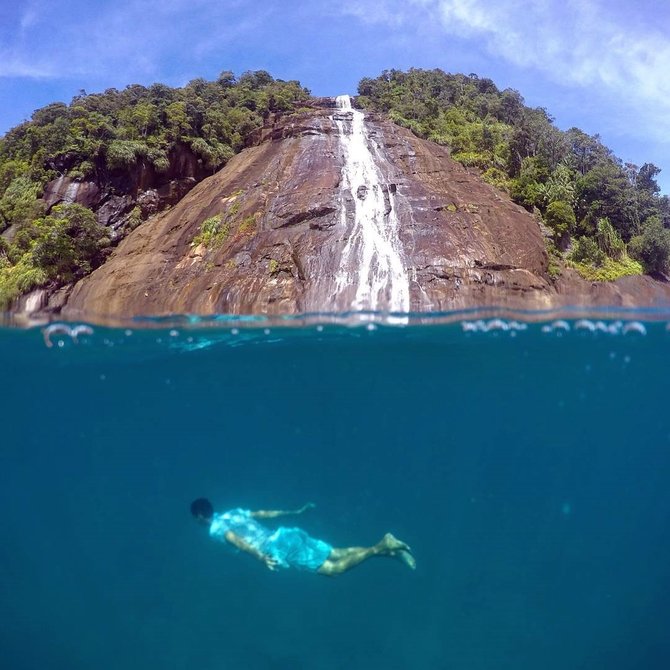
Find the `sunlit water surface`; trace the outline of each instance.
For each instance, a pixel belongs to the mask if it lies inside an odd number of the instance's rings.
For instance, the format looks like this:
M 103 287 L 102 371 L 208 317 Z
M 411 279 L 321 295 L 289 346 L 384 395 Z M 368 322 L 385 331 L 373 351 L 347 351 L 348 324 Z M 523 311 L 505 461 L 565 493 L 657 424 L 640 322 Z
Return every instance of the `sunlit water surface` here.
M 579 668 L 670 668 L 670 423 L 668 407 L 668 358 L 670 335 L 666 320 L 565 319 L 534 322 L 478 318 L 475 313 L 453 323 L 425 325 L 305 324 L 142 322 L 115 329 L 80 324 L 0 330 L 2 392 L 0 594 L 0 645 L 3 668 L 60 670 L 176 668 L 261 670 L 410 669 L 525 670 Z M 412 544 L 419 568 L 414 573 L 396 561 L 375 559 L 336 579 L 289 571 L 273 573 L 254 560 L 213 543 L 189 516 L 189 502 L 208 495 L 219 509 L 289 507 L 312 501 L 318 506 L 299 521 L 309 532 L 338 546 L 373 543 L 388 529 Z

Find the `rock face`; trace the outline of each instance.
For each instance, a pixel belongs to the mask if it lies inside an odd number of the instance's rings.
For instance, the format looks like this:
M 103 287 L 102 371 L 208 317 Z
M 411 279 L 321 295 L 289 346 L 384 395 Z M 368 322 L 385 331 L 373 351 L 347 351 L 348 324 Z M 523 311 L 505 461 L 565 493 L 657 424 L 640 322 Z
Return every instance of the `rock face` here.
M 650 305 L 670 302 L 668 286 L 648 278 L 629 278 L 609 285 L 586 282 L 569 270 L 555 283 L 547 275 L 548 259 L 540 226 L 530 214 L 449 157 L 446 150 L 378 117 L 351 109 L 347 99 L 320 100 L 311 110 L 288 116 L 257 134 L 256 144 L 234 157 L 220 172 L 202 181 L 169 210 L 154 216 L 127 236 L 105 264 L 75 286 L 62 310 L 65 316 L 122 317 L 144 315 L 238 313 L 286 314 L 363 309 L 394 311 L 442 311 L 489 305 L 535 309 L 571 304 Z M 200 236 L 202 224 L 210 218 L 210 237 Z
M 80 181 L 62 176 L 48 183 L 43 196 L 48 209 L 62 203 L 77 203 L 94 210 L 99 223 L 110 229 L 112 238 L 124 235 L 123 227 L 128 221 L 130 214 L 135 207 L 139 205 L 141 216 L 145 218 L 175 204 L 192 188 L 208 174 L 202 164 L 188 146 L 180 145 L 171 151 L 169 158 L 169 168 L 163 173 L 157 173 L 150 163 L 141 160 L 133 169 L 110 172 L 101 168 L 97 181 Z

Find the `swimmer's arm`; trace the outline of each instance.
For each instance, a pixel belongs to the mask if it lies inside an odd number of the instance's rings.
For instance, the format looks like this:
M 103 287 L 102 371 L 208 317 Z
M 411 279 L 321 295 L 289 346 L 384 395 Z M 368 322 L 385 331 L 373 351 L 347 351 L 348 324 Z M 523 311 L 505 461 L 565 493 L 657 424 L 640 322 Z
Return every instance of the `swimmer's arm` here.
M 301 514 L 306 511 L 315 507 L 315 504 L 310 502 L 304 505 L 300 508 L 296 510 L 259 510 L 250 512 L 251 517 L 259 519 L 267 519 L 287 515 L 294 515 Z
M 275 570 L 278 566 L 278 561 L 272 557 L 263 553 L 255 547 L 250 544 L 242 538 L 231 531 L 227 531 L 224 536 L 227 541 L 238 549 L 251 555 L 255 558 L 265 563 L 266 566 L 271 570 Z

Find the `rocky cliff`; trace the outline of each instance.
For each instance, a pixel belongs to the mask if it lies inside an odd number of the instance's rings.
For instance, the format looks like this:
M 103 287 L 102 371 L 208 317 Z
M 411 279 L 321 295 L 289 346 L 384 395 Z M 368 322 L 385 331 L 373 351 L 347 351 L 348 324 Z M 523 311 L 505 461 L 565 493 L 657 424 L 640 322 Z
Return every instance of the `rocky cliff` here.
M 112 238 L 124 236 L 133 212 L 137 207 L 136 222 L 175 204 L 192 188 L 207 175 L 211 174 L 188 146 L 179 144 L 169 153 L 167 170 L 159 173 L 146 159 L 129 168 L 110 171 L 100 166 L 98 179 L 89 181 L 81 181 L 62 176 L 48 183 L 43 196 L 48 212 L 55 205 L 75 202 L 95 211 L 98 222 L 109 230 Z
M 126 237 L 105 264 L 76 285 L 65 301 L 62 314 L 70 317 L 234 313 L 284 314 L 359 309 L 402 311 L 438 311 L 490 305 L 534 309 L 572 304 L 647 305 L 670 304 L 669 286 L 646 277 L 627 278 L 611 284 L 588 283 L 568 269 L 554 282 L 547 273 L 548 259 L 540 226 L 534 217 L 452 159 L 444 148 L 422 140 L 384 119 L 352 109 L 347 98 L 314 101 L 312 109 L 282 118 L 257 134 L 254 145 L 233 158 L 224 169 L 195 186 L 174 207 L 149 219 Z

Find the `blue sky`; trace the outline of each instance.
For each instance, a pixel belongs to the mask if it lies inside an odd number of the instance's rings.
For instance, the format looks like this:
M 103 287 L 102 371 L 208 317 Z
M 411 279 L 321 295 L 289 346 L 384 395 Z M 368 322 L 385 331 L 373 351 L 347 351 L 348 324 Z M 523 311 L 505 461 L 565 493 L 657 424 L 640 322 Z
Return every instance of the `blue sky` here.
M 576 125 L 589 133 L 598 133 L 622 160 L 636 163 L 653 162 L 664 170 L 658 179 L 667 194 L 670 188 L 670 5 L 654 0 L 368 0 L 159 0 L 96 0 L 22 0 L 0 6 L 0 133 L 29 117 L 34 109 L 58 99 L 67 102 L 83 88 L 90 93 L 133 83 L 182 85 L 194 77 L 214 78 L 222 70 L 266 69 L 277 78 L 298 79 L 316 95 L 354 93 L 361 76 L 377 76 L 383 69 L 421 67 L 491 77 L 500 88 L 517 88 L 529 105 L 546 107 L 562 130 Z

